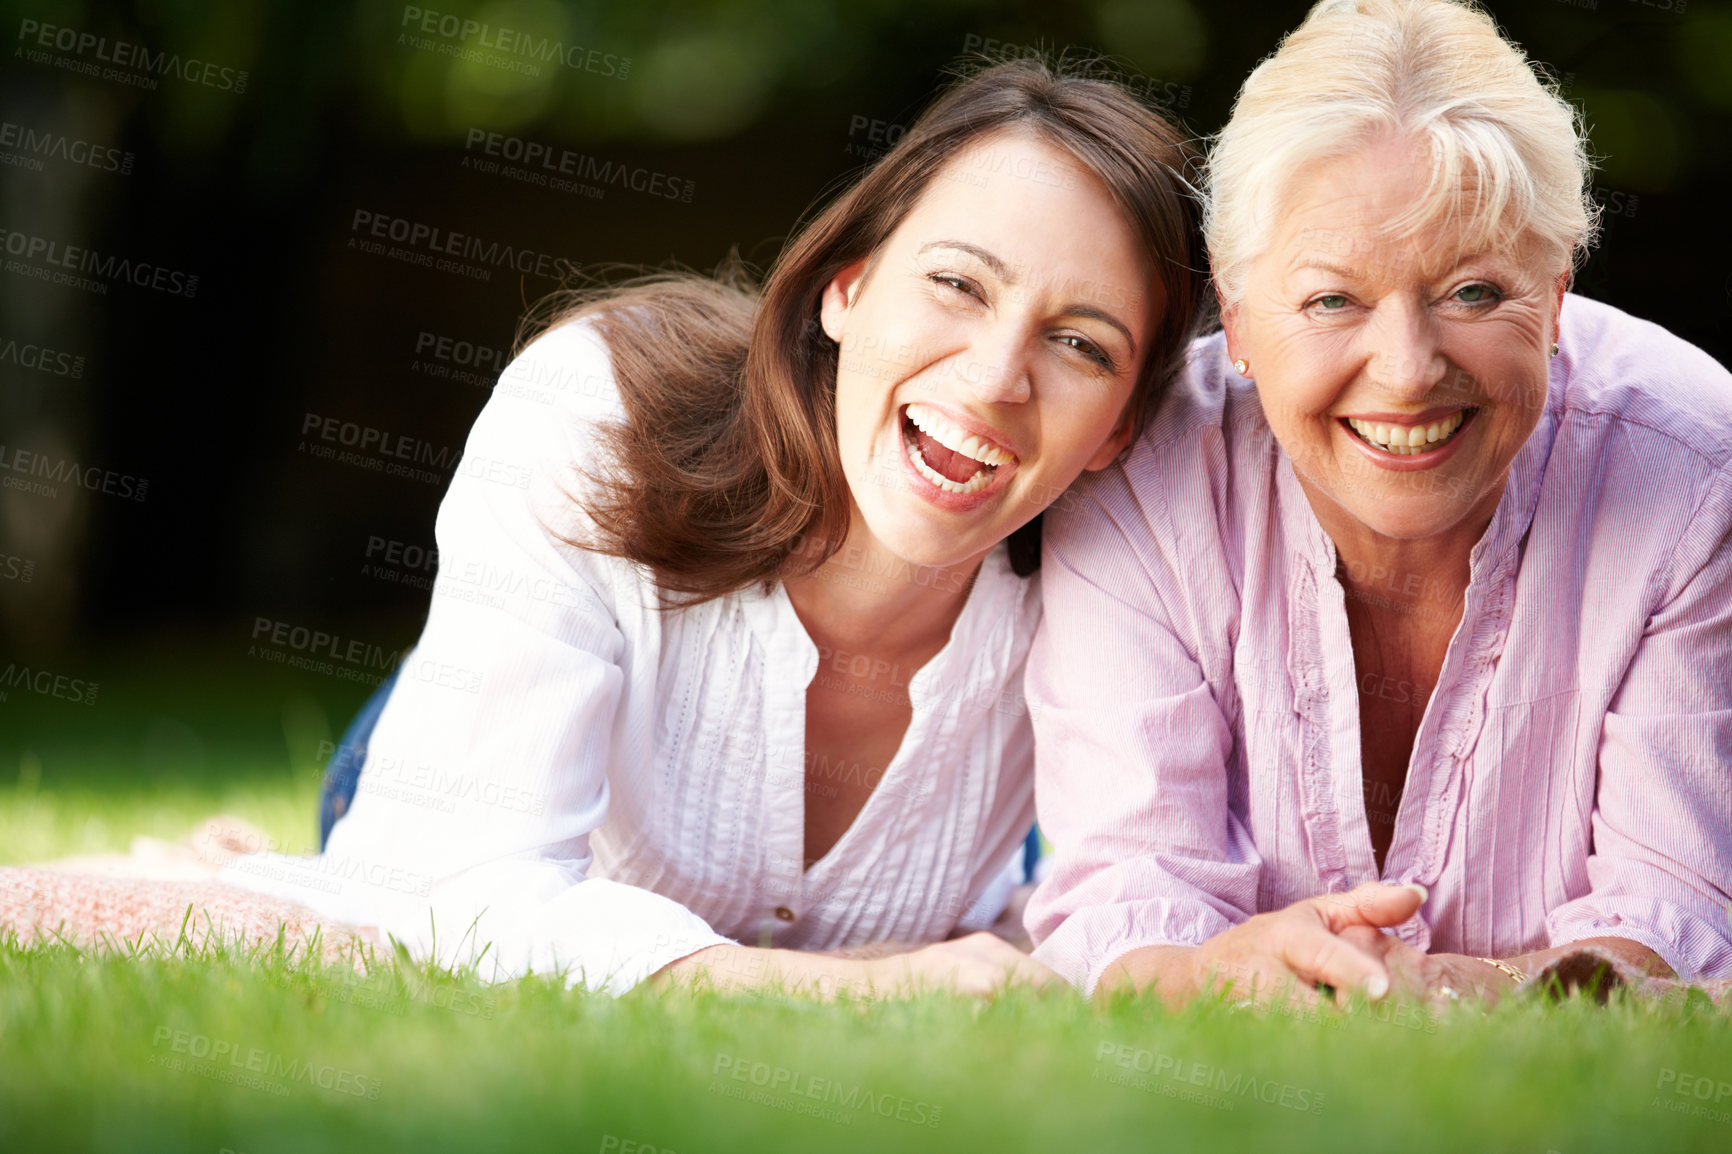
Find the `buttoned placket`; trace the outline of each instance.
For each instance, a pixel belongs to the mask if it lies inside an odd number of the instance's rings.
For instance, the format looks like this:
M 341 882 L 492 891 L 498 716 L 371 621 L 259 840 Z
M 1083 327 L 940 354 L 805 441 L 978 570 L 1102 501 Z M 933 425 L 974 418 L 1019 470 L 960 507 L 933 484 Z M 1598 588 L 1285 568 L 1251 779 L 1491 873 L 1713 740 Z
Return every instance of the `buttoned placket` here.
M 758 921 L 758 946 L 773 947 L 798 924 L 805 892 L 804 857 L 805 726 L 806 690 L 817 671 L 819 654 L 787 597 L 785 588 L 779 583 L 767 593 L 755 590 L 741 596 L 749 622 L 764 652 L 764 711 L 766 732 L 763 747 L 766 811 L 759 818 L 765 850 L 780 862 L 794 864 L 787 879 L 780 878 L 772 893 L 758 886 L 763 902 Z
M 963 668 L 976 658 L 973 650 L 994 635 L 995 613 L 1010 611 L 1008 592 L 1024 579 L 995 571 L 987 584 L 972 589 L 945 647 L 908 681 L 913 713 L 906 734 L 864 806 L 830 851 L 774 894 L 764 894 L 756 944 L 776 947 L 800 929 L 813 903 L 824 901 L 836 888 L 861 843 L 880 836 L 883 824 L 890 820 L 908 837 L 914 830 L 903 828 L 932 802 L 931 794 L 913 789 L 912 773 L 933 771 L 943 757 L 928 757 L 929 764 L 913 767 L 909 751 L 920 749 L 931 756 L 956 727 L 956 714 L 967 705 L 950 699 L 964 682 Z M 777 857 L 804 863 L 806 693 L 819 665 L 819 653 L 780 583 L 767 593 L 755 591 L 742 597 L 749 622 L 765 651 L 765 773 L 774 784 L 764 792 L 769 812 L 761 816 L 765 848 Z M 932 879 L 932 890 L 947 892 L 967 882 L 965 856 L 953 863 L 952 876 Z M 974 814 L 971 807 L 962 816 L 967 827 L 954 832 L 960 842 L 972 842 Z
M 1288 528 L 1303 545 L 1290 585 L 1289 671 L 1295 691 L 1295 716 L 1299 728 L 1301 808 L 1316 872 L 1326 892 L 1343 892 L 1364 881 L 1416 882 L 1431 888 L 1437 881 L 1462 793 L 1465 766 L 1484 721 L 1485 698 L 1509 627 L 1515 577 L 1555 429 L 1549 411 L 1514 462 L 1494 516 L 1470 555 L 1470 576 L 1462 613 L 1417 733 L 1383 871 L 1377 871 L 1364 802 L 1361 721 L 1344 592 L 1336 576 L 1338 553 L 1311 508 L 1288 459 L 1283 459 L 1277 482 Z M 1422 951 L 1430 947 L 1430 927 L 1419 914 L 1394 930 L 1408 944 Z M 1336 764 L 1353 772 L 1333 773 Z

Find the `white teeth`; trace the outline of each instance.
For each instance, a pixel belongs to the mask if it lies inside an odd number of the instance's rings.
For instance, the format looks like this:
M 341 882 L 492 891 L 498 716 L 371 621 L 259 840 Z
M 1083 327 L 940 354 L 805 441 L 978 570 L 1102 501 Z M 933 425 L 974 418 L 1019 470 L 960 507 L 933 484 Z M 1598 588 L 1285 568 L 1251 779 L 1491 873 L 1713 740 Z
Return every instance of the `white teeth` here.
M 987 465 L 995 467 L 1011 463 L 1016 459 L 1014 455 L 959 427 L 932 408 L 915 401 L 906 407 L 907 418 L 922 431 L 947 448 Z
M 1354 418 L 1347 418 L 1347 422 L 1362 438 L 1393 455 L 1414 455 L 1447 440 L 1462 426 L 1467 410 L 1459 410 L 1442 420 L 1421 426 L 1391 426 L 1373 423 Z
M 910 438 L 904 437 L 909 457 L 920 474 L 932 484 L 948 493 L 967 494 L 981 491 L 991 483 L 994 471 L 989 468 L 979 469 L 967 482 L 955 482 L 930 467 L 925 460 L 918 444 Z

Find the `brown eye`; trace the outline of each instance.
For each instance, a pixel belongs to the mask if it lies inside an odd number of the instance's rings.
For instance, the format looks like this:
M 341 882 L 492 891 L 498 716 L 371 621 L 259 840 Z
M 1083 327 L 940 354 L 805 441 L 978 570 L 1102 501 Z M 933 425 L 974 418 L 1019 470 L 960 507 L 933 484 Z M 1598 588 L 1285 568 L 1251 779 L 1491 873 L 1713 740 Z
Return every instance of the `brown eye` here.
M 1073 334 L 1067 334 L 1058 338 L 1060 342 L 1076 350 L 1110 371 L 1115 367 L 1112 360 L 1104 351 L 1087 339 Z

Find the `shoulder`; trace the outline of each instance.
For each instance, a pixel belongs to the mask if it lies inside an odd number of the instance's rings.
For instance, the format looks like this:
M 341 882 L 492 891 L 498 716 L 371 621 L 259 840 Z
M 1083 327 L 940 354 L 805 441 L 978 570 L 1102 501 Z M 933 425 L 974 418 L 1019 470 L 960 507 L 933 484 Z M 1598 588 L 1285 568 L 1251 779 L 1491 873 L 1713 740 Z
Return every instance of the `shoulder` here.
M 1562 386 L 1554 402 L 1564 422 L 1591 422 L 1609 428 L 1620 425 L 1623 435 L 1645 429 L 1654 436 L 1643 438 L 1652 445 L 1670 442 L 1676 452 L 1715 472 L 1732 460 L 1732 374 L 1705 352 L 1658 325 L 1633 316 L 1613 306 L 1572 294 L 1566 298 L 1561 314 L 1559 339 Z
M 581 321 L 560 325 L 538 336 L 508 365 L 470 430 L 457 470 L 441 504 L 436 527 L 443 570 L 464 565 L 491 567 L 510 574 L 552 575 L 572 588 L 559 604 L 580 600 L 581 586 L 642 585 L 642 577 L 614 559 L 584 547 L 593 527 L 587 508 L 594 485 L 608 473 L 608 455 L 603 451 L 604 428 L 624 418 L 606 344 L 590 325 Z
M 1732 374 L 1704 352 L 1661 327 L 1603 303 L 1571 295 L 1563 308 L 1550 406 L 1558 427 L 1544 469 L 1539 501 L 1553 513 L 1539 524 L 1556 526 L 1573 541 L 1589 526 L 1588 549 L 1617 580 L 1630 581 L 1645 557 L 1650 569 L 1646 587 L 1656 592 L 1674 591 L 1717 554 L 1732 529 Z
M 505 369 L 470 432 L 454 487 L 467 479 L 525 491 L 536 505 L 569 509 L 569 496 L 597 464 L 604 429 L 625 418 L 606 343 L 591 325 L 581 320 L 559 325 L 536 337 Z
M 562 323 L 536 336 L 502 372 L 489 404 L 570 425 L 593 424 L 617 419 L 624 414 L 608 346 L 596 328 L 584 319 Z

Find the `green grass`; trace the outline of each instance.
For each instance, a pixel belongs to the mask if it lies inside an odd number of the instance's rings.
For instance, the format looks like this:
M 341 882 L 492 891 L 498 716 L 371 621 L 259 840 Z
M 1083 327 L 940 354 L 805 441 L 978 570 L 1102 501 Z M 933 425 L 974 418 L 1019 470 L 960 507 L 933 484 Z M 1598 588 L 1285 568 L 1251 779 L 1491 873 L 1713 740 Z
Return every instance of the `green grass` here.
M 96 959 L 63 948 L 0 948 L 0 1148 L 11 1150 L 498 1150 L 621 1151 L 624 1140 L 682 1153 L 725 1150 L 1159 1150 L 1596 1151 L 1728 1149 L 1732 1127 L 1652 1108 L 1662 1071 L 1727 1076 L 1732 1032 L 1724 1013 L 1671 1006 L 1519 1005 L 1487 1015 L 1461 1010 L 1427 1031 L 1359 1014 L 1333 1026 L 1205 1006 L 1174 1016 L 1133 1000 L 1097 1007 L 1069 997 L 1014 995 L 980 1006 L 941 997 L 869 1006 L 686 994 L 600 999 L 536 980 L 491 987 L 394 965 L 366 979 L 264 953 L 251 959 L 217 954 Z M 1203 1103 L 1106 1080 L 1121 1071 L 1177 1093 L 1200 1063 Z M 213 1079 L 208 1071 L 246 1075 L 250 1060 L 263 1088 Z M 841 1118 L 789 1113 L 802 1100 L 835 1111 Z M 770 1091 L 770 1103 L 723 1095 L 721 1088 Z M 205 1055 L 198 1072 L 172 1066 Z
M 539 979 L 495 987 L 388 959 L 364 975 L 264 949 L 250 955 L 184 946 L 102 954 L 0 942 L 0 1151 L 576 1151 L 696 1154 L 722 1150 L 1143 1151 L 1596 1151 L 1732 1149 L 1732 1124 L 1657 1109 L 1656 1097 L 1688 1105 L 1672 1088 L 1732 1083 L 1732 1016 L 1703 1003 L 1513 1004 L 1486 1015 L 1465 1007 L 1442 1019 L 1377 1012 L 1326 1020 L 1248 1014 L 1210 1003 L 1173 1016 L 1146 1002 L 1013 994 L 984 1005 L 935 996 L 904 1003 L 824 1005 L 780 996 L 727 998 L 699 993 L 597 998 Z M 174 838 L 220 807 L 256 822 L 294 845 L 310 838 L 319 747 L 361 698 L 352 686 L 306 686 L 269 669 L 212 675 L 160 664 L 104 672 L 102 705 L 61 718 L 45 701 L 1 705 L 0 769 L 17 764 L 19 781 L 0 787 L 0 853 L 10 862 L 69 852 L 125 849 L 135 831 Z M 842 1118 L 790 1112 L 803 1102 Z M 1732 1089 L 1717 1104 L 1732 1117 Z

